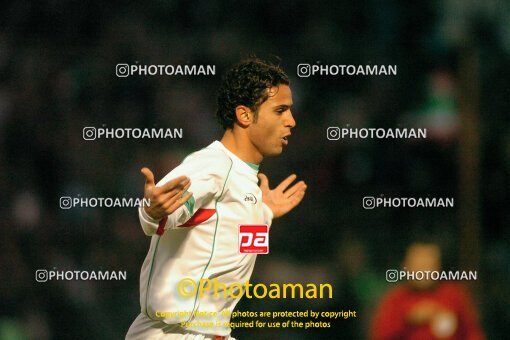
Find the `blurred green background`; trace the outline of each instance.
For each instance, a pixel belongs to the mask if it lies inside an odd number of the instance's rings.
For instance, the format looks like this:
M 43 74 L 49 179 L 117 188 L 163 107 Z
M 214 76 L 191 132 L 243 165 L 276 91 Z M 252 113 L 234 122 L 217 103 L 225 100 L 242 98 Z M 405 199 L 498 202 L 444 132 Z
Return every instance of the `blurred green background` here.
M 385 282 L 385 270 L 399 267 L 403 252 L 409 242 L 424 235 L 438 240 L 443 248 L 445 268 L 478 271 L 478 281 L 469 285 L 489 339 L 501 339 L 510 333 L 510 268 L 509 225 L 510 117 L 508 113 L 510 90 L 510 2 L 501 0 L 471 1 L 291 1 L 176 1 L 126 2 L 26 1 L 4 1 L 0 15 L 0 201 L 0 339 L 121 339 L 139 311 L 138 283 L 140 267 L 150 244 L 139 225 L 136 209 L 106 208 L 59 209 L 60 196 L 141 197 L 143 189 L 142 165 L 153 169 L 158 180 L 179 163 L 185 155 L 221 137 L 222 131 L 214 117 L 217 87 L 228 66 L 252 55 L 281 64 L 291 79 L 297 125 L 284 155 L 264 161 L 261 170 L 276 184 L 293 171 L 308 182 L 307 197 L 296 210 L 273 224 L 270 255 L 259 256 L 251 282 L 326 282 L 334 284 L 333 300 L 241 300 L 237 309 L 259 311 L 312 309 L 321 310 L 356 310 L 359 318 L 333 321 L 331 329 L 299 330 L 239 329 L 232 334 L 241 339 L 312 339 L 322 335 L 340 338 L 365 338 L 375 305 L 391 285 Z M 429 138 L 420 141 L 366 139 L 329 141 L 325 133 L 329 126 L 370 128 L 427 127 Z M 84 141 L 81 130 L 85 127 L 175 127 L 184 129 L 184 139 L 133 139 Z M 115 64 L 216 64 L 216 76 L 133 76 L 119 79 L 115 74 Z M 296 69 L 298 64 L 397 64 L 398 76 L 329 76 L 297 77 Z M 456 197 L 454 209 L 362 209 L 363 196 L 393 197 Z M 54 281 L 38 284 L 34 278 L 36 269 L 81 270 L 126 270 L 128 281 Z

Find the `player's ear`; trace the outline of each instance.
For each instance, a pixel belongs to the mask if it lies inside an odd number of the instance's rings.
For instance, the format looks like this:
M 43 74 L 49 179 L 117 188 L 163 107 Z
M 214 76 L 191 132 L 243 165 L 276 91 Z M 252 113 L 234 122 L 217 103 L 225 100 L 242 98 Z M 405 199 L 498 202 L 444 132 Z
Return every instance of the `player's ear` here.
M 237 122 L 240 126 L 244 127 L 248 127 L 253 121 L 253 114 L 251 110 L 247 107 L 243 105 L 240 105 L 235 108 L 235 111 Z

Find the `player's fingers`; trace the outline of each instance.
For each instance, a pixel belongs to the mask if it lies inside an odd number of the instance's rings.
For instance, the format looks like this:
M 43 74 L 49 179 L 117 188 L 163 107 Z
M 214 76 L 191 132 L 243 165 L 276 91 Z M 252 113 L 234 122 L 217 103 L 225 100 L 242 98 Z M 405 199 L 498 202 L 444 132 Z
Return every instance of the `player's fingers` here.
M 152 172 L 149 168 L 145 167 L 144 166 L 141 170 L 141 172 L 145 177 L 145 187 L 150 186 L 154 186 L 154 176 Z
M 289 176 L 279 184 L 276 188 L 276 190 L 284 191 L 297 177 L 295 174 L 292 174 Z
M 305 195 L 305 191 L 298 191 L 292 196 L 290 202 L 292 206 L 292 208 L 296 207 L 303 199 Z
M 188 184 L 185 185 L 183 189 L 184 193 L 185 192 L 190 188 L 191 184 L 190 180 L 188 183 Z
M 306 184 L 303 182 L 305 181 L 301 181 L 297 183 L 290 188 L 285 191 L 284 194 L 285 197 L 288 198 L 295 194 L 297 191 L 302 190 L 306 190 Z
M 162 192 L 166 193 L 171 191 L 175 189 L 181 189 L 189 183 L 190 183 L 190 179 L 188 177 L 184 176 L 180 176 L 180 177 L 174 179 L 166 183 L 160 187 Z
M 262 173 L 260 173 L 259 172 L 258 177 L 260 180 L 260 186 L 261 188 L 265 188 L 269 189 L 269 183 L 268 179 L 266 175 Z
M 178 201 L 187 194 L 187 190 L 190 187 L 191 183 L 182 189 L 178 191 L 172 191 L 171 194 L 167 194 L 165 198 L 165 200 L 162 204 L 163 209 L 167 209 L 173 205 L 174 203 Z
M 161 200 L 162 202 L 166 202 L 169 200 L 173 198 L 177 199 L 181 197 L 190 187 L 192 182 L 188 181 L 184 186 L 184 187 L 179 186 L 172 190 L 161 195 Z
M 151 200 L 151 204 L 154 208 L 158 207 L 158 209 L 164 209 L 169 206 L 176 200 L 180 198 L 187 191 L 191 185 L 191 182 L 187 182 L 189 183 L 183 188 L 177 189 L 175 189 L 167 193 L 159 194 L 161 193 L 154 192 L 156 193 L 152 199 Z
M 159 194 L 169 192 L 175 189 L 181 189 L 186 185 L 187 185 L 190 180 L 187 176 L 181 176 L 174 179 L 173 179 L 161 186 L 156 189 Z
M 167 211 L 170 211 L 170 213 L 176 210 L 192 197 L 192 193 L 190 192 L 189 192 L 176 201 L 168 208 L 167 207 Z

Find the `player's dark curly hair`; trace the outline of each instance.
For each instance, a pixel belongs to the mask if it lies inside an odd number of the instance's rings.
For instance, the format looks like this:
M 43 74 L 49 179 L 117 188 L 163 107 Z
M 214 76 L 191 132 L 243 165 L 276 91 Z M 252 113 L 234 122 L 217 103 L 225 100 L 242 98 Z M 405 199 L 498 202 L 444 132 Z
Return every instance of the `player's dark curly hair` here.
M 240 105 L 248 106 L 254 113 L 254 119 L 257 119 L 258 109 L 262 103 L 266 101 L 269 95 L 267 89 L 283 84 L 288 86 L 290 83 L 289 78 L 279 66 L 266 62 L 256 58 L 251 58 L 242 61 L 231 68 L 225 75 L 219 90 L 217 101 L 218 105 L 216 115 L 219 122 L 224 129 L 233 128 L 234 122 L 236 121 L 235 108 Z

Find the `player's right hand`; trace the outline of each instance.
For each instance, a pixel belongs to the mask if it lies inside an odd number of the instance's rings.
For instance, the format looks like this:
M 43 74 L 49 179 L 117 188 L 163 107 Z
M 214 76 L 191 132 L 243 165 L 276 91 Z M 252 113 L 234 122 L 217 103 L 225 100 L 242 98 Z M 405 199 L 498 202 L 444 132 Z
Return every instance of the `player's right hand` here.
M 181 206 L 192 196 L 192 192 L 187 192 L 191 184 L 189 177 L 181 176 L 170 181 L 159 187 L 155 186 L 154 176 L 151 170 L 145 167 L 141 169 L 142 174 L 145 176 L 144 197 L 150 200 L 150 206 L 144 206 L 145 212 L 150 216 L 156 220 L 160 220 L 165 217 L 171 214 Z

